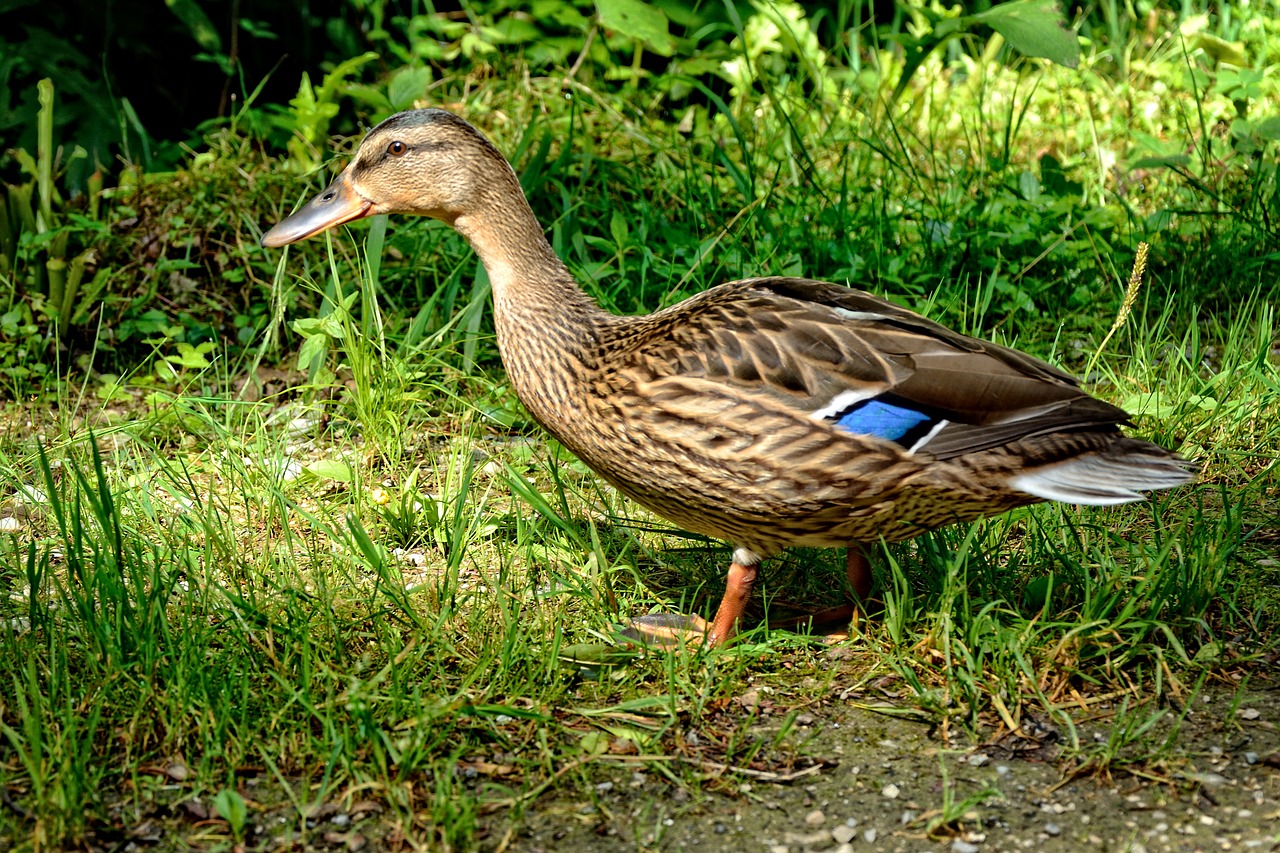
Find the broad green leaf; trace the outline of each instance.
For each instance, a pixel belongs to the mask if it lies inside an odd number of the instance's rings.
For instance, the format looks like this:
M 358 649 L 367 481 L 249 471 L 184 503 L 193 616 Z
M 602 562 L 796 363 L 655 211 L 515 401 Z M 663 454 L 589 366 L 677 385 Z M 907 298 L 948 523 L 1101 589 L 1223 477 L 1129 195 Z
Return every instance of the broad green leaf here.
M 1019 176 L 1019 189 L 1024 199 L 1031 201 L 1036 201 L 1040 198 L 1041 192 L 1040 182 L 1034 173 L 1029 170 L 1024 170 Z
M 559 659 L 565 663 L 595 666 L 625 663 L 638 657 L 638 653 L 614 645 L 602 643 L 579 643 L 561 647 L 558 654 Z
M 1249 65 L 1243 42 L 1230 42 L 1208 33 L 1201 32 L 1196 35 L 1192 43 L 1192 47 L 1201 49 L 1215 61 L 1241 67 L 1245 67 Z
M 222 43 L 217 29 L 195 0 L 164 0 L 172 13 L 181 20 L 199 46 L 204 50 L 211 53 L 221 53 Z
M 610 224 L 610 232 L 618 249 L 624 248 L 628 243 L 628 235 L 629 231 L 625 215 L 619 210 L 615 209 L 611 215 Z
M 670 35 L 668 21 L 663 11 L 638 0 L 596 0 L 596 7 L 603 27 L 640 42 L 648 49 L 663 56 L 672 56 L 676 45 L 675 39 Z
M 459 46 L 464 56 L 468 58 L 497 52 L 499 48 L 475 32 L 468 32 L 460 38 Z
M 236 791 L 228 789 L 222 789 L 214 797 L 214 807 L 216 812 L 229 823 L 235 835 L 239 836 L 243 831 L 247 818 L 247 804 L 243 797 Z
M 581 33 L 586 33 L 590 26 L 590 20 L 571 4 L 562 0 L 535 0 L 529 6 L 530 17 L 535 20 L 543 22 L 548 21 L 553 21 L 567 28 L 573 29 Z
M 178 354 L 165 356 L 167 361 L 185 368 L 197 370 L 207 368 L 210 364 L 203 351 L 186 342 L 177 342 Z
M 1142 158 L 1130 164 L 1129 169 L 1169 168 L 1185 166 L 1190 162 L 1190 157 L 1187 155 L 1177 155 Z
M 1222 660 L 1225 650 L 1224 644 L 1218 641 L 1212 641 L 1201 647 L 1193 657 L 1193 663 L 1202 664 L 1212 664 L 1220 662 Z
M 495 23 L 494 32 L 498 34 L 502 43 L 516 45 L 531 44 L 541 39 L 544 33 L 530 20 L 519 18 L 513 15 L 508 15 Z
M 580 740 L 580 745 L 583 753 L 587 755 L 601 755 L 608 751 L 610 742 L 610 738 L 605 732 L 597 731 L 591 731 L 584 734 Z
M 1024 598 L 1028 604 L 1038 608 L 1042 608 L 1047 605 L 1054 585 L 1054 574 L 1050 574 L 1033 579 L 1027 585 L 1024 591 Z
M 326 74 L 322 85 L 317 93 L 316 97 L 319 102 L 328 103 L 335 101 L 339 88 L 345 84 L 347 77 L 355 73 L 362 65 L 380 58 L 379 54 L 371 50 L 360 55 L 347 59 Z
M 305 466 L 304 470 L 314 478 L 350 484 L 354 478 L 351 468 L 344 462 L 337 460 L 318 460 Z
M 1254 125 L 1254 131 L 1264 139 L 1271 141 L 1280 141 L 1280 117 L 1274 116 L 1261 120 Z
M 327 339 L 321 335 L 315 335 L 305 339 L 298 352 L 297 363 L 298 369 L 304 371 L 310 371 L 313 365 L 319 367 L 323 362 L 324 355 L 327 350 Z
M 1016 0 L 998 5 L 984 12 L 971 16 L 972 20 L 986 24 L 996 31 L 1012 46 L 1027 56 L 1040 57 L 1074 69 L 1079 65 L 1080 50 L 1076 34 L 1068 28 L 1055 0 Z
M 393 75 L 388 85 L 387 98 L 393 109 L 398 111 L 411 108 L 417 99 L 424 97 L 428 86 L 432 80 L 432 70 L 428 67 L 413 67 L 409 66 L 401 69 Z

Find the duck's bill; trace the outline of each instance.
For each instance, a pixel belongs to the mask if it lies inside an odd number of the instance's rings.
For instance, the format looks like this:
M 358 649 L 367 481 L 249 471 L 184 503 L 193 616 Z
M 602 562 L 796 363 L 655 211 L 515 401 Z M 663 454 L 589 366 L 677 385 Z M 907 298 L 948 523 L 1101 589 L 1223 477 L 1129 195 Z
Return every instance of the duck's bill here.
M 266 232 L 261 239 L 262 246 L 271 248 L 285 246 L 344 223 L 370 215 L 372 211 L 372 202 L 364 198 L 357 192 L 344 171 L 327 189 Z

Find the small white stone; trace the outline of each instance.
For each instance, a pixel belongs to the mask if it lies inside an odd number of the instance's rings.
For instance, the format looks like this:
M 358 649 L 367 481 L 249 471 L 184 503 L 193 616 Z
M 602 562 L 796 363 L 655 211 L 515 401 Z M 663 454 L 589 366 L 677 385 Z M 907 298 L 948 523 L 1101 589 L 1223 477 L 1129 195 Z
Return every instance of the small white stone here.
M 805 815 L 805 821 L 806 825 L 813 827 L 821 826 L 825 822 L 826 818 L 824 814 L 821 810 L 814 810 Z
M 1254 708 L 1246 708 L 1238 711 L 1238 715 L 1245 720 L 1256 720 L 1260 718 L 1261 712 Z
M 978 845 L 971 843 L 959 838 L 953 840 L 950 848 L 953 853 L 978 853 L 979 849 Z
M 841 825 L 834 828 L 831 832 L 833 840 L 838 844 L 847 844 L 856 836 L 856 832 L 852 827 L 845 825 Z
M 803 848 L 808 848 L 823 845 L 829 840 L 830 836 L 828 832 L 824 831 L 819 831 L 812 833 L 802 833 L 788 832 L 784 833 L 783 841 L 789 846 L 794 845 Z
M 895 799 L 900 796 L 901 790 L 895 783 L 889 783 L 882 788 L 881 792 L 882 796 L 891 799 Z
M 28 504 L 45 504 L 49 502 L 47 495 L 41 490 L 30 486 L 19 486 L 15 496 L 19 503 Z
M 863 836 L 864 840 L 868 843 L 875 843 L 878 834 L 875 828 L 870 828 L 864 831 Z
M 291 419 L 286 426 L 286 430 L 289 437 L 295 438 L 307 435 L 313 432 L 322 422 L 321 416 L 315 412 L 306 412 Z

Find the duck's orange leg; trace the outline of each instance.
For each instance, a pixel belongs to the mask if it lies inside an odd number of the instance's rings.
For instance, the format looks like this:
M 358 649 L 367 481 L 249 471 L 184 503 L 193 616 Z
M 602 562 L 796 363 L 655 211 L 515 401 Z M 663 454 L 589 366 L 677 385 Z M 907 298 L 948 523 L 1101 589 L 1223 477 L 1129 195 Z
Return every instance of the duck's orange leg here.
M 631 619 L 629 627 L 623 630 L 623 635 L 652 645 L 671 646 L 699 638 L 709 646 L 723 645 L 736 634 L 738 623 L 745 613 L 758 573 L 758 560 L 754 562 L 743 558 L 743 554 L 735 551 L 735 557 L 729 569 L 725 591 L 713 621 L 709 623 L 697 616 L 662 614 L 652 614 Z
M 857 604 L 865 605 L 869 598 L 872 590 L 873 582 L 870 563 L 866 553 L 862 546 L 856 543 L 850 543 L 847 550 L 846 574 L 851 587 L 857 599 Z
M 654 614 L 634 618 L 623 632 L 625 636 L 655 645 L 670 646 L 700 638 L 709 646 L 723 645 L 735 636 L 739 622 L 743 617 L 758 575 L 758 561 L 750 561 L 750 552 L 735 552 L 735 557 L 729 569 L 725 591 L 713 621 L 709 623 L 697 616 Z M 869 603 L 873 582 L 869 560 L 861 544 L 851 543 L 847 551 L 846 574 L 856 600 L 851 603 L 799 618 L 793 618 L 771 623 L 771 627 L 794 627 L 805 623 L 816 624 L 840 622 L 848 623 L 850 619 L 857 619 Z
M 758 563 L 746 563 L 735 559 L 730 567 L 725 591 L 707 637 L 707 645 L 718 646 L 733 637 L 737 629 L 737 624 L 744 613 L 758 574 Z
M 816 629 L 820 626 L 832 627 L 838 624 L 848 627 L 851 623 L 857 625 L 861 617 L 866 614 L 873 585 L 869 559 L 862 545 L 852 542 L 847 551 L 846 572 L 852 592 L 850 600 L 843 604 L 800 616 L 792 616 L 770 621 L 770 628 L 799 629 L 810 626 Z M 839 639 L 848 635 L 844 630 L 826 636 L 833 639 Z

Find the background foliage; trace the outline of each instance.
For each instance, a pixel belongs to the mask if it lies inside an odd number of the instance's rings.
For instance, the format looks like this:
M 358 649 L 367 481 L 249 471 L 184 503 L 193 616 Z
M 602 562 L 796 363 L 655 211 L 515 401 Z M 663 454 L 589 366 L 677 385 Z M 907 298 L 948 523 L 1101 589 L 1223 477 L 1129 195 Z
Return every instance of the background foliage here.
M 0 229 L 0 272 L 10 284 L 3 361 L 16 394 L 50 362 L 128 371 L 164 340 L 242 346 L 265 330 L 273 316 L 318 310 L 306 294 L 272 292 L 270 258 L 248 249 L 275 187 L 328 161 L 330 134 L 349 135 L 414 102 L 464 106 L 481 119 L 492 107 L 489 91 L 519 74 L 529 99 L 512 119 L 530 122 L 518 136 L 490 126 L 515 154 L 555 163 L 555 180 L 600 182 L 594 189 L 540 187 L 537 171 L 525 176 L 536 206 L 571 253 L 592 254 L 579 223 L 616 208 L 651 207 L 655 224 L 704 235 L 738 218 L 747 229 L 774 216 L 765 198 L 808 193 L 824 199 L 820 222 L 770 222 L 759 231 L 796 250 L 777 267 L 923 298 L 948 276 L 985 281 L 1003 316 L 1018 309 L 1055 318 L 1099 303 L 1092 283 L 1113 240 L 1175 230 L 1188 250 L 1266 258 L 1276 234 L 1277 25 L 1269 4 L 1201 10 L 1193 4 L 1084 5 L 1069 10 L 1080 42 L 1052 24 L 1058 13 L 1050 2 L 958 7 L 905 3 L 676 4 L 571 0 L 450 6 L 351 0 L 323 19 L 305 2 L 186 2 L 154 15 L 132 14 L 127 3 L 12 4 L 3 10 L 0 127 L 9 199 Z M 610 170 L 640 168 L 660 175 L 709 163 L 715 191 L 697 229 L 675 200 L 630 198 Z M 986 126 L 942 121 L 929 130 L 957 143 L 946 155 L 913 127 L 943 102 L 957 108 L 967 95 L 997 112 Z M 1045 106 L 1070 126 L 1071 150 L 1037 150 L 1035 136 Z M 422 302 L 418 275 L 391 273 L 380 283 L 393 301 Z M 1085 44 L 1081 73 L 1045 78 L 1022 58 L 1028 53 L 1077 64 Z M 912 210 L 898 210 L 892 195 L 922 178 L 937 182 Z M 644 284 L 609 297 L 623 311 L 652 307 Z M 1238 211 L 1248 224 L 1218 246 L 1220 228 Z M 1122 144 L 1098 149 L 1097 136 L 1119 132 Z M 267 168 L 266 158 L 287 151 L 284 170 Z M 37 81 L 50 80 L 43 122 Z M 902 267 L 939 272 L 903 281 Z M 992 60 L 1011 73 L 992 76 L 981 69 Z M 869 181 L 871 159 L 890 169 Z M 1063 235 L 1040 257 L 1046 234 Z M 1009 231 L 997 245 L 978 236 Z M 630 155 L 611 142 L 628 135 Z

